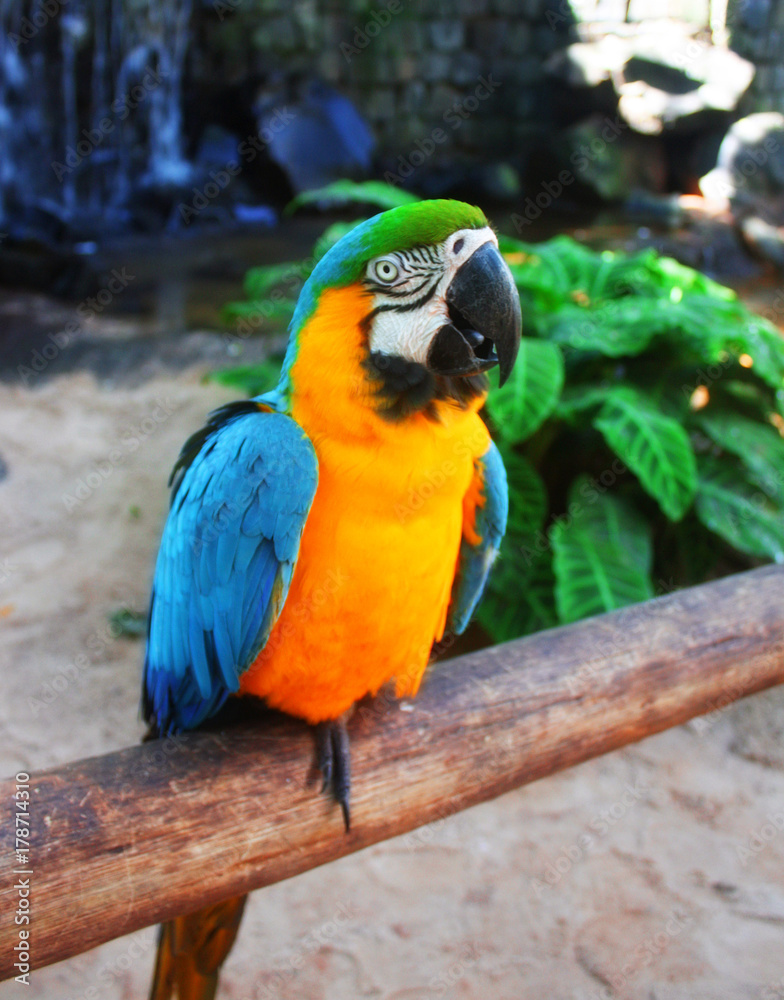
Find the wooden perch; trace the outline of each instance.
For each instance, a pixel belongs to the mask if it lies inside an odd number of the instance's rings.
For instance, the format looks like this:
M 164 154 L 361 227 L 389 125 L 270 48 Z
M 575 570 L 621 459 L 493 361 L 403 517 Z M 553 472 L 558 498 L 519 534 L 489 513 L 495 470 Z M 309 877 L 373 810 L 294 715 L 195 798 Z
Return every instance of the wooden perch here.
M 352 832 L 344 835 L 340 811 L 320 794 L 312 772 L 313 737 L 303 724 L 274 715 L 258 723 L 150 743 L 31 776 L 30 953 L 33 968 L 73 956 L 110 939 L 229 896 L 274 883 L 677 724 L 784 681 L 784 567 L 770 566 L 456 659 L 432 668 L 417 700 L 405 703 L 382 697 L 360 705 L 350 724 L 354 775 Z M 0 978 L 12 976 L 17 929 L 11 917 L 19 899 L 11 879 L 3 888 L 0 930 Z M 13 780 L 2 784 L 3 847 L 13 848 Z

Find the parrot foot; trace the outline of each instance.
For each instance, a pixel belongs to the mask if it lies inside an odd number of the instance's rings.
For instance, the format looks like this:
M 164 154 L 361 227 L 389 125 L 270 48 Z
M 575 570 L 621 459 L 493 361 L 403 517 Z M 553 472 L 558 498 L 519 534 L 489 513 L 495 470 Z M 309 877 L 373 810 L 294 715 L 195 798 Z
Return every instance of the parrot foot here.
M 350 831 L 350 746 L 345 722 L 343 718 L 316 725 L 316 754 L 317 766 L 323 779 L 322 792 L 330 788 L 334 798 L 341 806 L 346 832 Z

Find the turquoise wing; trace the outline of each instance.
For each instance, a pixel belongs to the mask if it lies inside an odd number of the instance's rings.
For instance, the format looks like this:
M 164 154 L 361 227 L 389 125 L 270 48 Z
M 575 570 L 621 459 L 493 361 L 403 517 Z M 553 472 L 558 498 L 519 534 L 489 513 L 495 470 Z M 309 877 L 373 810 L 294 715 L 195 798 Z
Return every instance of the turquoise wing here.
M 484 506 L 477 506 L 475 523 L 476 533 L 480 538 L 480 542 L 472 546 L 464 536 L 461 545 L 457 573 L 453 587 L 447 628 L 455 634 L 461 634 L 467 626 L 484 590 L 493 563 L 498 553 L 506 528 L 508 512 L 508 493 L 506 472 L 499 451 L 493 442 L 483 456 L 475 462 L 475 470 L 481 481 L 484 495 Z
M 240 675 L 249 667 L 266 641 L 286 599 L 299 550 L 300 540 L 317 487 L 318 467 L 313 446 L 301 428 L 289 416 L 261 409 L 254 401 L 242 401 L 211 413 L 207 425 L 186 443 L 172 473 L 172 500 L 157 559 L 150 606 L 142 698 L 143 717 L 161 735 L 195 727 L 219 709 L 230 693 L 238 691 Z

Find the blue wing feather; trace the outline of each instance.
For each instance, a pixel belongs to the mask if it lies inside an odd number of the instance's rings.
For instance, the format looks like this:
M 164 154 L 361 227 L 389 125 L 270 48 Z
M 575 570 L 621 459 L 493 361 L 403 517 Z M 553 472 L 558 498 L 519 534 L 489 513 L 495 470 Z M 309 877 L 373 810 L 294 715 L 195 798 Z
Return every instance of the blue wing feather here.
M 493 442 L 476 464 L 475 472 L 481 479 L 485 500 L 484 506 L 476 508 L 475 530 L 481 539 L 479 545 L 471 545 L 464 536 L 461 545 L 457 574 L 453 587 L 448 626 L 454 634 L 461 634 L 467 626 L 484 590 L 488 576 L 506 530 L 508 511 L 508 493 L 506 472 L 499 451 Z
M 260 411 L 255 403 L 237 403 L 213 414 L 207 426 L 188 441 L 173 472 L 173 497 L 157 560 L 150 611 L 143 691 L 143 713 L 160 734 L 194 727 L 218 710 L 230 693 L 238 689 L 240 675 L 248 668 L 266 641 L 285 600 L 318 479 L 317 460 L 312 445 L 298 425 L 286 415 Z

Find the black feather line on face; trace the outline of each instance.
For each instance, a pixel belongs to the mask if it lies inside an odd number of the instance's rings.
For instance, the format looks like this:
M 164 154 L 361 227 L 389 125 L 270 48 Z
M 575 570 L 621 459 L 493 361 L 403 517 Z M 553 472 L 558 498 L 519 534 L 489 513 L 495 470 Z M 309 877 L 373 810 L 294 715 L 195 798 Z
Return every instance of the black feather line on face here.
M 422 289 L 426 287 L 432 276 L 426 276 L 415 288 L 400 288 L 396 289 L 394 286 L 388 287 L 374 286 L 371 290 L 382 293 L 391 298 L 404 298 L 409 296 L 418 294 Z
M 405 304 L 391 303 L 384 303 L 374 308 L 368 315 L 367 319 L 371 319 L 381 312 L 391 311 L 406 312 L 412 311 L 426 304 L 435 294 L 438 287 L 438 280 L 435 280 L 427 292 L 418 299 Z

